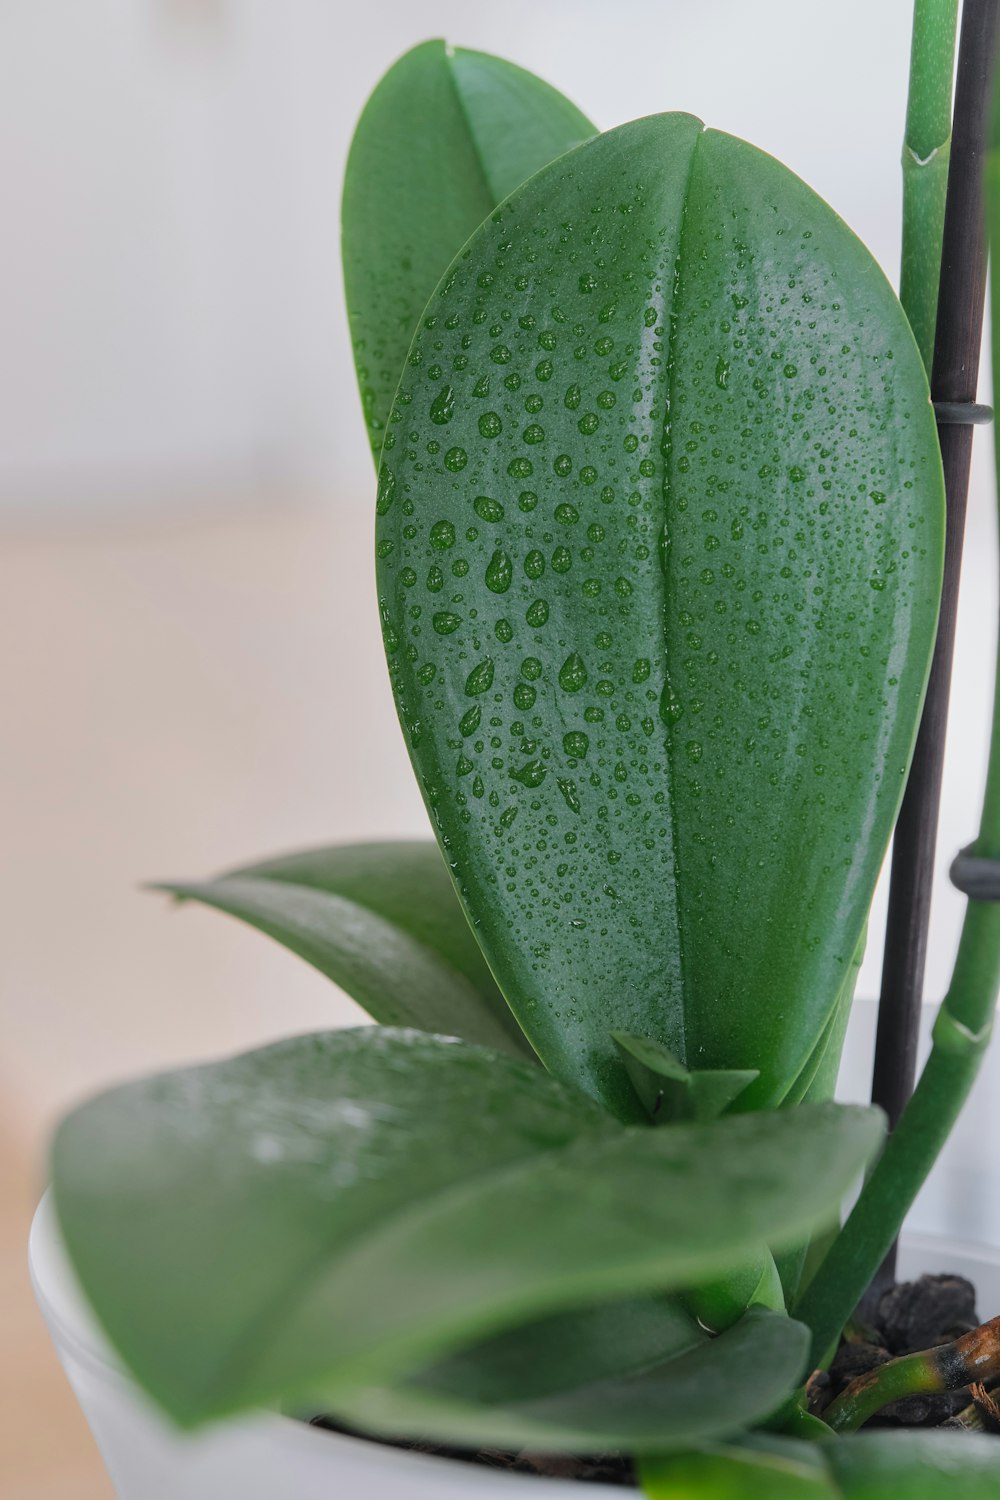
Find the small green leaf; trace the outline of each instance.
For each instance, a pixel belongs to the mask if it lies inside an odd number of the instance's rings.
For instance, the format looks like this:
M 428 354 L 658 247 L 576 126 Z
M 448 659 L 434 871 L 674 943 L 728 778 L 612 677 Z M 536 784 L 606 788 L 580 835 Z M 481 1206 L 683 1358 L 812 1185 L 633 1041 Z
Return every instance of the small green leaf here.
M 594 127 L 565 97 L 529 72 L 488 54 L 451 48 L 438 39 L 420 45 L 403 56 L 382 79 L 366 105 L 356 129 L 347 166 L 342 209 L 344 271 L 349 315 L 365 415 L 376 463 L 382 448 L 390 407 L 419 317 L 442 274 L 473 231 L 511 191 L 550 161 L 594 134 Z M 430 418 L 446 434 L 455 401 L 444 376 Z M 380 510 L 393 504 L 391 470 L 380 479 Z M 455 466 L 462 465 L 456 449 L 444 442 Z
M 206 883 L 175 882 L 159 886 L 183 900 L 195 900 L 241 919 L 305 959 L 341 987 L 378 1022 L 452 1036 L 534 1059 L 534 1054 L 493 979 L 459 903 L 437 847 L 429 842 L 391 842 L 312 849 L 235 870 Z
M 397 412 L 408 438 L 388 457 L 400 503 L 379 518 L 378 592 L 391 643 L 390 671 L 413 762 L 460 891 L 501 988 L 546 1065 L 631 1118 L 635 1094 L 611 1031 L 658 1038 L 686 1067 L 761 1071 L 737 1102 L 739 1110 L 779 1104 L 816 1052 L 849 971 L 904 785 L 934 639 L 942 563 L 944 507 L 940 455 L 924 370 L 901 307 L 871 256 L 824 202 L 773 158 L 687 115 L 641 119 L 588 141 L 523 183 L 473 235 L 429 302 L 399 388 Z M 446 638 L 428 630 L 425 590 L 438 525 L 453 526 L 463 603 Z M 464 741 L 468 777 L 456 775 L 454 746 L 469 668 L 488 650 L 495 670 L 483 707 L 490 733 Z M 430 414 L 441 367 L 455 397 L 446 437 L 465 457 L 454 472 Z M 485 578 L 497 550 L 510 560 L 512 582 L 501 598 Z M 480 494 L 503 500 L 504 517 L 483 525 L 473 507 Z
M 911 1500 L 996 1500 L 1000 1487 L 1000 1456 L 996 1436 L 913 1430 L 903 1432 L 879 1431 L 865 1432 L 825 1444 L 824 1451 L 845 1500 L 883 1500 L 895 1496 Z
M 656 1124 L 688 1119 L 707 1121 L 718 1117 L 759 1075 L 759 1070 L 687 1070 L 661 1042 L 614 1031 L 611 1035 L 622 1054 L 630 1080 Z
M 727 1445 L 708 1445 L 691 1453 L 646 1461 L 639 1466 L 642 1489 L 648 1500 L 890 1500 L 894 1495 L 909 1500 L 996 1500 L 1000 1470 L 996 1438 L 984 1435 L 909 1430 L 864 1432 L 845 1438 L 805 1443 L 757 1433 Z
M 825 1105 L 659 1130 L 623 1127 L 586 1096 L 568 1090 L 537 1068 L 486 1050 L 417 1033 L 372 1028 L 296 1039 L 219 1064 L 169 1074 L 111 1091 L 72 1114 L 56 1136 L 53 1179 L 59 1217 L 80 1279 L 113 1340 L 149 1391 L 185 1424 L 279 1398 L 309 1397 L 333 1405 L 359 1386 L 388 1383 L 493 1332 L 582 1304 L 687 1287 L 743 1264 L 767 1243 L 794 1241 L 828 1216 L 875 1147 L 882 1129 L 876 1111 Z
M 420 1437 L 470 1446 L 533 1447 L 546 1451 L 622 1450 L 632 1454 L 663 1453 L 702 1437 L 729 1433 L 769 1415 L 801 1377 L 808 1348 L 808 1331 L 784 1315 L 756 1309 L 716 1339 L 687 1337 L 685 1347 L 655 1360 L 648 1338 L 644 1363 L 629 1370 L 629 1326 L 618 1303 L 597 1312 L 550 1321 L 523 1334 L 507 1335 L 399 1387 L 361 1390 L 337 1413 L 365 1431 L 384 1435 Z M 568 1323 L 578 1335 L 582 1326 L 595 1340 L 576 1338 L 569 1350 L 559 1343 Z M 548 1379 L 539 1391 L 538 1358 Z M 641 1303 L 634 1312 L 648 1317 Z
M 754 1447 L 710 1448 L 642 1462 L 639 1473 L 642 1491 L 651 1500 L 844 1500 L 832 1479 L 821 1452 L 811 1444 L 773 1441 Z

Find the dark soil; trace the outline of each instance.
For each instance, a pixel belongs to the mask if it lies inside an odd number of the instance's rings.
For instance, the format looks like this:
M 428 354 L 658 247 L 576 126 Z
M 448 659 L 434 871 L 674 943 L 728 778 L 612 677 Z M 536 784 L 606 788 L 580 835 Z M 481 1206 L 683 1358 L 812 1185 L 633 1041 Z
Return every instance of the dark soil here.
M 829 1371 L 810 1382 L 810 1394 L 819 1410 L 857 1377 L 899 1355 L 925 1350 L 946 1343 L 979 1326 L 975 1288 L 966 1279 L 952 1275 L 924 1276 L 915 1282 L 900 1283 L 885 1291 L 868 1314 L 868 1322 L 843 1340 Z M 475 1451 L 426 1442 L 384 1442 L 388 1446 L 512 1472 L 633 1488 L 637 1485 L 632 1461 L 614 1454 L 578 1458 L 564 1455 L 544 1455 L 525 1450 L 516 1453 L 486 1448 Z M 954 1420 L 958 1414 L 974 1403 L 984 1430 L 1000 1433 L 1000 1407 L 985 1390 L 964 1388 L 960 1391 L 909 1398 L 885 1407 L 868 1427 L 953 1427 L 964 1432 L 968 1428 Z M 368 1435 L 348 1428 L 330 1417 L 316 1416 L 310 1424 L 366 1440 Z
M 318 1416 L 311 1419 L 310 1425 L 373 1441 L 381 1441 L 382 1445 L 502 1470 L 560 1479 L 571 1479 L 586 1483 L 601 1483 L 635 1488 L 636 1482 L 634 1468 L 630 1460 L 617 1455 L 601 1455 L 585 1458 L 563 1455 L 544 1455 L 525 1450 L 514 1452 L 485 1448 L 477 1451 L 426 1442 L 391 1441 L 370 1439 L 367 1434 L 354 1431 L 330 1417 Z
M 914 1282 L 900 1283 L 884 1292 L 869 1313 L 869 1320 L 861 1335 L 843 1340 L 830 1369 L 828 1383 L 824 1381 L 823 1402 L 833 1399 L 854 1379 L 900 1355 L 918 1352 L 949 1342 L 979 1326 L 974 1286 L 963 1278 L 951 1275 L 923 1276 Z M 886 1406 L 867 1426 L 896 1427 L 931 1427 L 944 1425 L 971 1404 L 968 1387 L 958 1391 L 913 1397 Z

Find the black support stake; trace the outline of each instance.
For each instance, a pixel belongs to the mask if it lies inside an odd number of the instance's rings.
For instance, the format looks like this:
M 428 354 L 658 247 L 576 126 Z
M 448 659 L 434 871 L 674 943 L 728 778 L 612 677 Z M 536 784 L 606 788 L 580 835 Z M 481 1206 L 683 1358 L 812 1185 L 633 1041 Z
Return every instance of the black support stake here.
M 965 0 L 962 18 L 931 390 L 936 407 L 947 497 L 947 531 L 941 612 L 928 689 L 909 777 L 894 837 L 872 1096 L 894 1128 L 914 1086 L 942 776 L 973 429 L 983 410 L 975 406 L 982 335 L 987 255 L 984 211 L 984 165 L 988 148 L 994 60 L 1000 15 L 1000 0 Z M 895 1247 L 877 1277 L 876 1288 L 892 1281 L 895 1269 Z M 957 406 L 969 409 L 960 421 Z

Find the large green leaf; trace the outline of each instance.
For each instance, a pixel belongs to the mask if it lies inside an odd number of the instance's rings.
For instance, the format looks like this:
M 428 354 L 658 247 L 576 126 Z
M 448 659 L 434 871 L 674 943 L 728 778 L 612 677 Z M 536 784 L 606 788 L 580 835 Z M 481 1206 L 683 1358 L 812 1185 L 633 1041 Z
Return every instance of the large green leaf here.
M 451 48 L 439 40 L 425 43 L 405 54 L 382 79 L 363 111 L 352 144 L 345 181 L 342 214 L 344 268 L 348 308 L 366 420 L 376 462 L 381 448 L 390 406 L 420 314 L 444 271 L 471 233 L 514 188 L 553 159 L 595 133 L 592 125 L 565 97 L 533 75 L 504 60 L 475 51 Z
M 943 501 L 939 453 L 924 373 L 903 313 L 872 258 L 827 206 L 777 161 L 686 116 L 659 116 L 611 131 L 556 161 L 508 198 L 471 240 L 428 306 L 401 385 L 383 459 L 378 551 L 381 605 L 395 693 L 425 797 L 493 971 L 544 1062 L 628 1115 L 635 1104 L 612 1030 L 659 1040 L 690 1068 L 762 1071 L 736 1107 L 779 1102 L 816 1048 L 849 970 L 902 789 L 934 635 L 942 555 Z
M 792 1242 L 828 1215 L 872 1151 L 881 1129 L 876 1112 L 826 1105 L 657 1130 L 622 1126 L 590 1100 L 531 1065 L 462 1043 L 379 1027 L 297 1039 L 223 1063 L 174 1073 L 114 1090 L 71 1114 L 55 1138 L 53 1182 L 60 1221 L 80 1279 L 114 1342 L 146 1387 L 184 1423 L 285 1396 L 331 1403 L 362 1385 L 384 1384 L 496 1331 L 578 1305 L 687 1286 L 750 1261 L 763 1241 Z
M 581 1321 L 589 1337 L 577 1338 L 569 1351 L 560 1345 L 559 1319 L 534 1328 L 527 1339 L 511 1334 L 402 1386 L 361 1390 L 337 1411 L 367 1432 L 391 1436 L 410 1436 L 472 1446 L 534 1447 L 543 1451 L 663 1453 L 705 1437 L 729 1433 L 771 1415 L 802 1375 L 808 1351 L 808 1330 L 783 1314 L 755 1308 L 718 1338 L 688 1336 L 686 1347 L 655 1355 L 648 1336 L 644 1359 L 628 1368 L 630 1348 L 628 1321 L 620 1322 L 618 1303 L 572 1325 L 579 1336 Z M 648 1306 L 636 1304 L 636 1316 L 648 1316 Z
M 160 886 L 182 900 L 195 900 L 239 918 L 283 944 L 341 986 L 378 1022 L 449 1035 L 534 1059 L 534 1053 L 494 981 L 458 901 L 436 845 L 415 841 L 337 846 L 304 851 L 238 869 L 207 882 L 176 882 Z
M 907 1431 L 864 1433 L 830 1442 L 807 1444 L 763 1437 L 752 1438 L 743 1446 L 712 1447 L 642 1464 L 642 1487 L 649 1500 L 780 1500 L 884 1500 L 895 1495 L 910 1500 L 995 1500 L 1000 1482 L 1000 1458 L 995 1437 L 970 1434 Z

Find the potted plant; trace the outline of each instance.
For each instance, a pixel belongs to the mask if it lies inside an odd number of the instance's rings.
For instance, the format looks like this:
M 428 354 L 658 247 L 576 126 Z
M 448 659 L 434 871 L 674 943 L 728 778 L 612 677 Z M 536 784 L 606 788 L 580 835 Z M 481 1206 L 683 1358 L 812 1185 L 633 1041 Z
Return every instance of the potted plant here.
M 882 1113 L 831 1102 L 871 894 L 898 812 L 920 720 L 918 843 L 932 811 L 943 673 L 954 609 L 954 533 L 945 549 L 945 484 L 953 526 L 970 436 L 976 360 L 959 360 L 966 388 L 948 388 L 954 341 L 975 342 L 983 124 L 1000 6 L 966 0 L 960 58 L 956 150 L 944 230 L 956 0 L 917 0 L 911 77 L 901 306 L 867 251 L 810 188 L 757 149 L 682 115 L 656 116 L 598 135 L 576 108 L 537 79 L 497 59 L 428 43 L 397 62 L 364 109 L 343 195 L 346 286 L 366 420 L 378 464 L 378 601 L 399 715 L 438 840 L 434 843 L 316 849 L 167 890 L 241 917 L 299 953 L 359 999 L 377 1026 L 316 1035 L 114 1089 L 71 1113 L 53 1145 L 53 1196 L 37 1221 L 32 1259 L 40 1297 L 123 1496 L 567 1493 L 571 1482 L 675 1496 L 981 1497 L 996 1494 L 1000 1321 L 972 1327 L 966 1289 L 936 1285 L 948 1305 L 915 1346 L 914 1291 L 863 1300 L 967 1092 L 988 1037 L 1000 969 L 1000 742 L 995 747 L 980 836 L 956 872 L 970 899 L 959 957 L 925 1073 L 885 1143 Z M 942 1393 L 968 1432 L 854 1432 L 900 1399 Z M 61 1262 L 62 1242 L 103 1335 L 95 1336 Z M 869 1177 L 843 1226 L 840 1203 L 866 1166 Z M 146 1399 L 203 1437 L 175 1437 Z M 903 1298 L 910 1343 L 886 1330 Z M 932 367 L 942 232 L 946 266 Z

